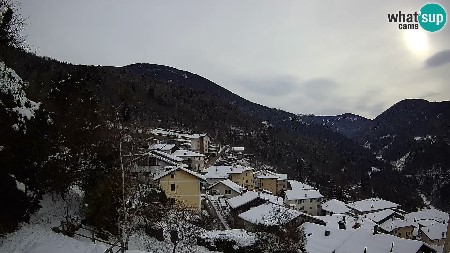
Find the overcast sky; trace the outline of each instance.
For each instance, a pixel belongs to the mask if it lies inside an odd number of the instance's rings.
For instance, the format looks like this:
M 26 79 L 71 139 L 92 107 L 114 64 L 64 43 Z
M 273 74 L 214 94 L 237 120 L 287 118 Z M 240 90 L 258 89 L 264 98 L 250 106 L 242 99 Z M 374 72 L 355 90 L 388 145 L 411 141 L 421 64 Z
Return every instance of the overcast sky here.
M 122 66 L 138 62 L 163 64 L 192 72 L 205 77 L 249 100 L 272 107 L 280 108 L 295 113 L 313 113 L 319 115 L 330 115 L 352 112 L 366 117 L 373 118 L 400 100 L 407 98 L 422 98 L 432 101 L 450 100 L 450 23 L 437 33 L 430 33 L 423 30 L 399 30 L 398 25 L 387 21 L 387 13 L 410 12 L 418 11 L 427 1 L 358 1 L 244 0 L 225 1 L 201 0 L 184 1 L 158 0 L 76 0 L 21 0 L 21 13 L 29 22 L 24 32 L 27 36 L 27 43 L 35 47 L 38 54 L 77 64 Z M 445 1 L 436 1 L 446 8 L 449 16 L 450 4 Z

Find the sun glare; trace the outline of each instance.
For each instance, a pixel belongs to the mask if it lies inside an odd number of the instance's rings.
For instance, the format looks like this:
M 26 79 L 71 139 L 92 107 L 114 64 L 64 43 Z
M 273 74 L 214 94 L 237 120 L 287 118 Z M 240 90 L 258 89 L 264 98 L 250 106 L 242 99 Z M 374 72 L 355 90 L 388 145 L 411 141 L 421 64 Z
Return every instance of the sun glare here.
M 405 32 L 404 39 L 409 50 L 411 50 L 414 54 L 420 56 L 426 56 L 429 50 L 429 44 L 427 35 L 425 31 L 421 30 L 406 30 Z

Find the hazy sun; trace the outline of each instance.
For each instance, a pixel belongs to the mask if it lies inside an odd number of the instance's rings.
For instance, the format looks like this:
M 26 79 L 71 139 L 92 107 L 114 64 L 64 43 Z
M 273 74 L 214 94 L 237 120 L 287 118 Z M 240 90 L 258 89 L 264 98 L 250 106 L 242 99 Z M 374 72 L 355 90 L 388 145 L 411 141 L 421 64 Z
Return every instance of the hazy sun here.
M 426 56 L 429 50 L 429 44 L 427 35 L 425 31 L 421 30 L 406 30 L 404 35 L 404 39 L 408 48 L 415 54 L 419 56 Z

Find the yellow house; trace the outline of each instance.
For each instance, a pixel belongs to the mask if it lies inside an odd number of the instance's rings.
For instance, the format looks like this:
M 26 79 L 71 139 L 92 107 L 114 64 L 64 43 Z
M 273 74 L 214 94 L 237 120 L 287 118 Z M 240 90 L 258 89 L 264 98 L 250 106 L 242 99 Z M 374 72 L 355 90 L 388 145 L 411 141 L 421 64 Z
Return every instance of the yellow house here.
M 257 177 L 257 181 L 259 186 L 259 189 L 265 190 L 270 192 L 274 195 L 276 195 L 277 191 L 277 179 L 276 177 L 270 178 L 272 177 Z
M 154 178 L 158 183 L 161 188 L 165 193 L 168 198 L 174 199 L 179 206 L 196 211 L 201 211 L 201 181 L 205 181 L 204 180 L 203 176 L 199 174 L 182 167 L 177 167 L 162 173 Z
M 264 170 L 263 171 L 259 171 L 255 173 L 255 188 L 269 191 L 270 192 L 274 195 L 279 195 L 283 192 L 281 191 L 285 191 L 288 189 L 287 184 L 287 174 L 281 174 L 270 171 Z
M 225 165 L 221 166 L 211 166 L 207 168 L 202 172 L 207 181 L 210 186 L 216 183 L 224 180 L 229 179 L 240 186 L 249 190 L 253 190 L 254 188 L 253 176 L 254 170 L 253 168 L 239 165 Z
M 395 219 L 393 220 L 388 220 L 383 223 L 378 228 L 382 231 L 380 232 L 385 232 L 398 237 L 406 239 L 413 239 L 413 232 L 415 228 L 414 224 L 408 221 L 399 219 Z
M 242 170 L 231 171 L 229 177 L 229 179 L 240 186 L 248 189 L 249 190 L 253 190 L 254 185 L 253 184 L 253 168 L 247 167 Z
M 427 226 L 422 226 L 419 221 L 420 228 L 419 231 L 419 236 L 421 240 L 422 241 L 426 243 L 431 245 L 444 246 L 447 235 L 447 224 L 437 222 L 431 224 Z

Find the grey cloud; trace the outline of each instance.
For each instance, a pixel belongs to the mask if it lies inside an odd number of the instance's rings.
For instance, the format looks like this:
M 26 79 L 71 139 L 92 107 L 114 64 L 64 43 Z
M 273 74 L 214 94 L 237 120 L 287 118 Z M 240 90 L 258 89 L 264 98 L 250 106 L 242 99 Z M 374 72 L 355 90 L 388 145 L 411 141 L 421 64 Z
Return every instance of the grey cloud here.
M 426 60 L 425 65 L 427 67 L 436 67 L 450 63 L 450 50 L 444 50 L 437 53 L 430 57 Z
M 304 81 L 305 82 L 300 83 L 299 88 L 299 90 L 305 92 L 305 94 L 312 97 L 313 98 L 319 99 L 323 99 L 325 96 L 332 95 L 334 92 L 339 86 L 339 84 L 335 81 L 330 79 L 324 78 L 315 78 L 317 79 L 312 79 Z
M 375 117 L 385 111 L 391 105 L 387 106 L 386 105 L 384 102 L 374 103 L 376 104 L 370 104 L 363 102 L 362 101 L 364 100 L 361 100 L 361 102 L 355 105 L 357 106 L 354 107 L 360 111 L 364 111 L 368 113 L 366 114 L 373 116 L 371 117 Z
M 318 115 L 333 115 L 343 113 L 343 108 L 347 106 L 346 95 L 339 92 L 339 87 L 343 87 L 337 82 L 328 78 L 314 78 L 299 83 L 295 95 L 286 106 L 291 111 L 297 113 L 312 113 Z
M 417 0 L 409 0 L 398 3 L 386 0 L 364 2 L 353 0 L 344 3 L 333 2 L 288 0 L 282 4 L 269 0 L 229 1 L 164 1 L 150 0 L 122 1 L 117 0 L 77 1 L 40 0 L 36 1 L 20 1 L 22 15 L 28 18 L 24 32 L 30 45 L 39 48 L 38 54 L 77 64 L 122 66 L 135 62 L 146 62 L 167 65 L 199 74 L 254 102 L 298 113 L 331 114 L 353 112 L 370 117 L 378 115 L 385 107 L 376 103 L 383 102 L 387 107 L 405 97 L 415 97 L 428 91 L 435 91 L 434 99 L 447 99 L 450 92 L 448 83 L 450 72 L 438 67 L 449 63 L 449 50 L 443 51 L 429 58 L 427 62 L 408 51 L 403 39 L 404 34 L 391 24 L 385 21 L 386 14 L 408 9 L 415 10 L 424 4 Z M 447 26 L 443 31 L 429 35 L 430 44 L 435 48 L 448 48 L 448 38 L 450 31 Z M 417 64 L 426 65 L 420 72 L 416 69 Z M 372 90 L 380 90 L 384 94 L 374 94 Z M 370 11 L 360 13 L 361 6 Z
M 432 99 L 437 96 L 441 95 L 441 93 L 433 91 L 429 91 L 431 92 L 428 92 L 422 95 L 423 98 L 428 99 Z
M 294 91 L 297 85 L 297 81 L 294 77 L 288 76 L 281 76 L 276 78 L 256 79 L 234 80 L 234 83 L 250 91 L 266 96 L 284 96 L 289 94 Z

